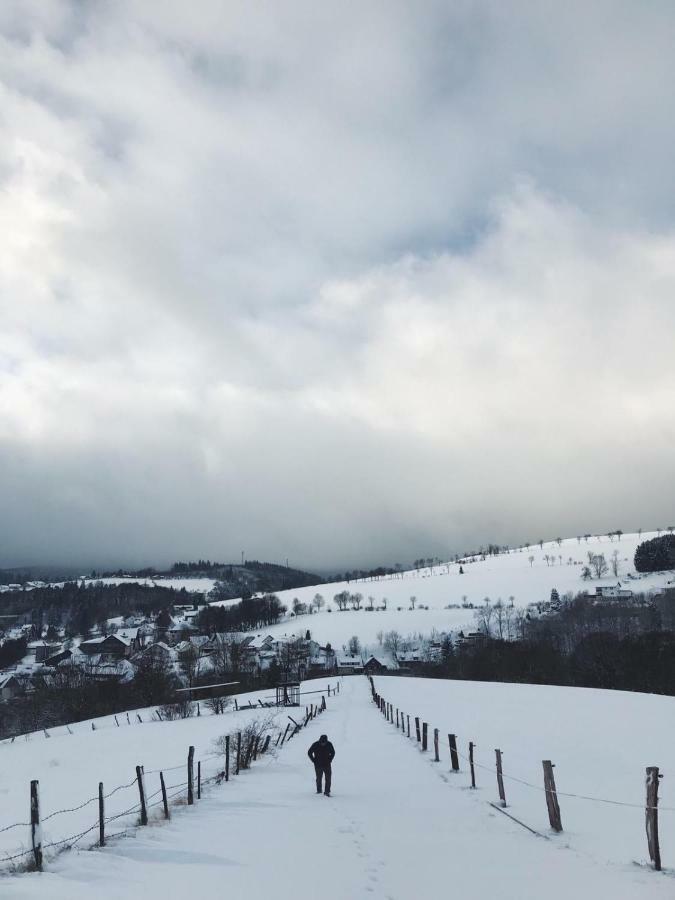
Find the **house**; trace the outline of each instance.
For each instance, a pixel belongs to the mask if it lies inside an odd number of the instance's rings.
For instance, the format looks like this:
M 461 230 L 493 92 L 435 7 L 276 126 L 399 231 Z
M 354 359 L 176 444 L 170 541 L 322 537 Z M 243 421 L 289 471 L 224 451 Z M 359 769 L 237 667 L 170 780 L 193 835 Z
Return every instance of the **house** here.
M 27 648 L 29 654 L 34 655 L 36 663 L 42 663 L 50 656 L 57 652 L 61 649 L 61 645 L 57 643 L 49 643 L 43 640 L 38 640 L 28 643 Z
M 99 656 L 106 657 L 110 660 L 121 659 L 129 657 L 131 653 L 131 641 L 128 639 L 115 634 L 91 639 L 81 642 L 78 649 L 84 654 L 88 656 Z
M 329 644 L 323 647 L 319 646 L 312 654 L 309 659 L 308 670 L 310 674 L 319 675 L 328 672 L 333 672 L 337 670 L 337 657 L 335 652 Z
M 616 585 L 610 585 L 596 586 L 595 593 L 587 595 L 592 599 L 629 599 L 633 597 L 633 591 L 629 589 L 622 589 L 620 582 Z
M 355 656 L 337 656 L 337 670 L 338 674 L 359 674 L 363 673 L 364 669 L 361 659 Z
M 363 671 L 367 674 L 371 675 L 386 671 L 393 667 L 390 661 L 382 657 L 376 657 L 375 655 L 371 655 L 363 665 Z
M 72 654 L 71 650 L 67 649 L 61 649 L 48 657 L 44 661 L 44 665 L 50 667 L 54 668 L 62 662 L 71 658 Z
M 0 676 L 0 700 L 6 701 L 14 698 L 23 691 L 20 681 L 12 674 L 5 674 L 4 676 Z

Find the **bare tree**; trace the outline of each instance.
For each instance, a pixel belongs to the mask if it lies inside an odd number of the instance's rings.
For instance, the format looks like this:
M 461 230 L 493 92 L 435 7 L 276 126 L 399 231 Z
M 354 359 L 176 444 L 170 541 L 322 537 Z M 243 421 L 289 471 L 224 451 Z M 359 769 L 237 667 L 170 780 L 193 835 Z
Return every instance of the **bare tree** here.
M 478 629 L 487 636 L 491 636 L 493 614 L 493 610 L 488 597 L 486 597 L 482 606 L 474 613 L 474 617 L 477 623 Z
M 414 610 L 417 600 L 416 596 L 411 596 L 410 599 L 410 608 Z
M 346 590 L 345 590 L 334 595 L 334 601 L 338 607 L 339 610 L 342 611 L 346 610 L 350 600 L 350 593 Z
M 506 623 L 506 609 L 500 597 L 493 606 L 493 615 L 497 637 L 501 640 L 503 640 Z
M 592 556 L 591 564 L 591 568 L 597 579 L 601 578 L 607 573 L 609 568 L 606 560 L 604 554 L 596 554 Z
M 620 566 L 619 551 L 615 549 L 610 559 L 610 561 L 612 572 L 615 577 L 619 575 Z
M 350 600 L 353 610 L 359 610 L 361 606 L 363 599 L 363 595 L 360 593 L 355 593 L 350 595 Z
M 397 653 L 401 646 L 401 635 L 395 630 L 391 630 L 385 634 L 383 644 L 386 649 L 393 653 Z
M 200 675 L 201 664 L 198 650 L 193 644 L 187 643 L 178 653 L 178 660 L 180 669 L 186 680 L 187 686 L 192 687 L 196 679 Z
M 320 593 L 315 594 L 312 603 L 319 612 L 325 604 L 325 601 L 323 597 Z
M 354 635 L 349 639 L 348 644 L 348 649 L 351 656 L 358 656 L 361 651 L 361 647 L 360 642 L 358 636 Z

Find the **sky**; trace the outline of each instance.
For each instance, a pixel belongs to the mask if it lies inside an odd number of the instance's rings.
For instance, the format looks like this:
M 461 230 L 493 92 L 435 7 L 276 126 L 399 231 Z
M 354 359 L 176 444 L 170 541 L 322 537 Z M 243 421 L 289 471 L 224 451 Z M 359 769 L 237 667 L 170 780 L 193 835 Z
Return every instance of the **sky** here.
M 5 0 L 0 10 L 0 565 L 54 564 L 139 565 L 199 557 L 267 559 L 322 571 L 448 555 L 491 541 L 510 544 L 579 533 L 672 525 L 672 486 L 675 482 L 675 7 L 670 0 L 538 2 L 242 2 Z

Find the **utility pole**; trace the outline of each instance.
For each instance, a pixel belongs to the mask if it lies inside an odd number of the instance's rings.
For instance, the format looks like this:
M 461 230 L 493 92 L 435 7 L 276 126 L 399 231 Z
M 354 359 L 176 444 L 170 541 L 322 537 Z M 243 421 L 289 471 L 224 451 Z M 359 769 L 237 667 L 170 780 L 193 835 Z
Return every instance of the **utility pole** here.
M 242 564 L 241 562 L 242 568 L 244 565 L 244 553 L 243 549 L 241 553 L 242 557 Z

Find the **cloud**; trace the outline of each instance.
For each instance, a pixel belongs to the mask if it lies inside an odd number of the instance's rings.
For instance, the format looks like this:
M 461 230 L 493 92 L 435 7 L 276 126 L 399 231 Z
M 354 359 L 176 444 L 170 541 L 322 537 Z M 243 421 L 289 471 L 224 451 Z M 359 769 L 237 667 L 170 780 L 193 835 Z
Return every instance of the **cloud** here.
M 648 527 L 667 515 L 663 487 L 671 478 L 675 237 L 665 179 L 675 145 L 671 106 L 675 64 L 666 49 L 675 27 L 669 4 L 549 7 L 437 4 L 422 18 L 404 4 L 328 7 L 203 3 L 199 17 L 181 3 L 79 7 L 65 3 L 21 4 L 23 16 L 8 6 L 0 13 L 0 228 L 0 463 L 0 561 L 146 562 L 192 556 L 273 558 L 324 567 L 441 555 L 489 538 L 507 541 L 612 527 Z

